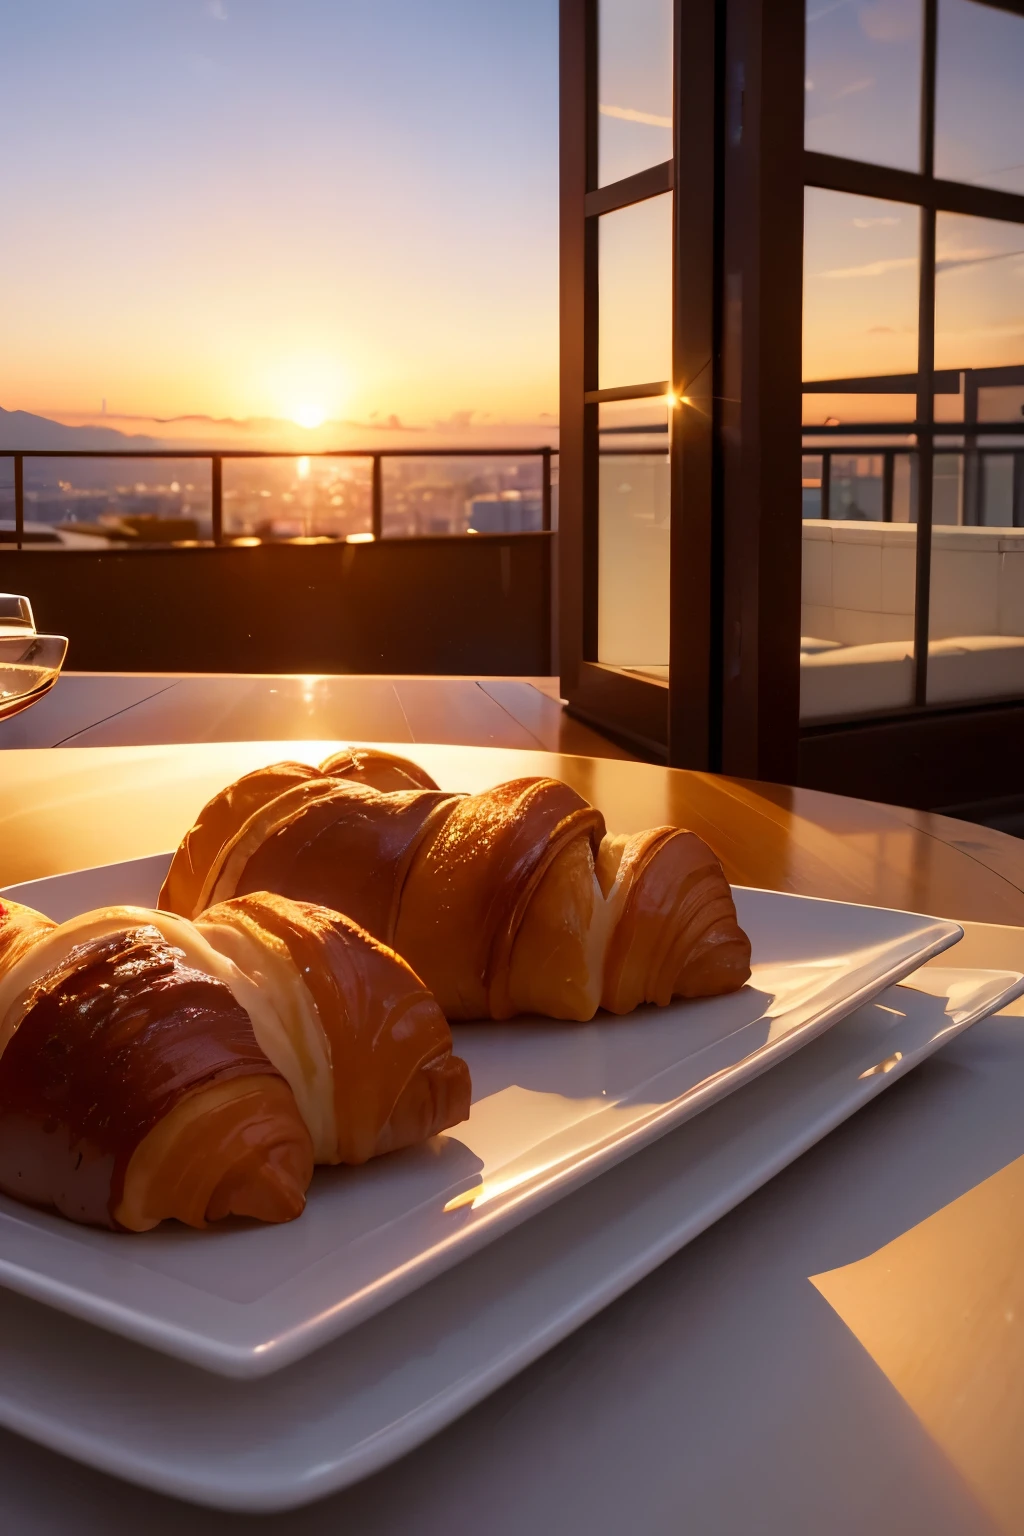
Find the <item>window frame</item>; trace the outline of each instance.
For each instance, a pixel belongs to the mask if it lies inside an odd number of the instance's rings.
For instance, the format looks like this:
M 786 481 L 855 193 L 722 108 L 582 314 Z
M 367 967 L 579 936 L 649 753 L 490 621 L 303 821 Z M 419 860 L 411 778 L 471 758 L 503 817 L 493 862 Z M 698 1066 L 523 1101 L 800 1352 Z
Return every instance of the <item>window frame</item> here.
M 935 272 L 937 215 L 945 212 L 1020 224 L 1024 229 L 1024 195 L 938 178 L 934 173 L 939 25 L 939 0 L 923 0 L 921 123 L 921 170 L 909 171 L 803 149 L 803 180 L 806 187 L 887 200 L 917 207 L 921 213 L 915 420 L 900 424 L 899 432 L 916 436 L 914 452 L 918 463 L 917 544 L 914 637 L 914 712 L 949 711 L 950 704 L 928 705 L 927 688 L 934 487 L 935 438 L 963 437 L 966 454 L 971 433 L 955 430 L 961 424 L 935 422 L 934 400 L 936 387 L 945 382 L 935 367 Z M 978 4 L 1019 17 L 1024 25 L 1024 0 L 970 0 Z M 843 428 L 815 428 L 813 438 L 841 437 Z M 816 387 L 842 381 L 813 381 Z M 988 701 L 964 700 L 964 707 Z M 991 435 L 992 424 L 986 424 L 986 435 Z M 844 716 L 851 721 L 868 718 Z
M 717 415 L 716 166 L 717 58 L 721 6 L 714 0 L 675 0 L 673 7 L 673 158 L 601 187 L 598 183 L 598 82 L 599 0 L 563 0 L 561 11 L 561 298 L 560 511 L 560 664 L 564 693 L 575 713 L 611 729 L 656 756 L 694 767 L 709 767 L 714 753 L 711 702 L 715 690 L 714 577 L 712 466 Z M 668 684 L 633 675 L 598 660 L 599 406 L 605 402 L 659 398 L 670 392 L 690 403 L 670 409 L 670 619 Z M 672 195 L 672 377 L 600 389 L 598 373 L 599 227 L 603 216 L 665 194 Z

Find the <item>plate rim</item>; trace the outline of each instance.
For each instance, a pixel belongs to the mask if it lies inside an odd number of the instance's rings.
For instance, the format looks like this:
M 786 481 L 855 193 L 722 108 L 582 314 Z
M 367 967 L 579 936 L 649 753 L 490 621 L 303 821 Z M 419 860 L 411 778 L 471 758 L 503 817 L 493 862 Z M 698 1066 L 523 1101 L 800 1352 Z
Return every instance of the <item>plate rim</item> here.
M 975 1006 L 964 1019 L 935 1030 L 889 1073 L 855 1080 L 865 1086 L 851 1089 L 824 1114 L 807 1122 L 719 1197 L 720 1208 L 682 1216 L 666 1202 L 666 1213 L 676 1228 L 660 1228 L 639 1259 L 633 1253 L 553 1327 L 544 1328 L 534 1320 L 516 1325 L 526 1330 L 515 1349 L 492 1356 L 470 1376 L 463 1370 L 446 1392 L 426 1394 L 405 1414 L 393 1417 L 387 1428 L 355 1441 L 333 1462 L 299 1470 L 286 1466 L 275 1475 L 271 1461 L 254 1487 L 253 1468 L 232 1467 L 225 1480 L 223 1463 L 212 1452 L 204 1480 L 196 1477 L 196 1463 L 161 1462 L 151 1452 L 126 1450 L 122 1441 L 105 1429 L 90 1430 L 48 1417 L 37 1409 L 14 1411 L 0 1386 L 0 1420 L 6 1427 L 75 1460 L 135 1484 L 214 1509 L 267 1514 L 302 1507 L 335 1493 L 401 1458 L 453 1422 L 598 1313 L 806 1151 L 938 1049 L 1024 991 L 1024 976 L 1017 972 L 967 968 L 986 978 L 997 976 L 1016 978 L 990 1006 Z M 802 1089 L 805 1097 L 821 1091 L 834 1071 Z M 458 1287 L 457 1271 L 440 1278 L 441 1286 Z M 672 1177 L 666 1174 L 658 1194 L 664 1196 Z

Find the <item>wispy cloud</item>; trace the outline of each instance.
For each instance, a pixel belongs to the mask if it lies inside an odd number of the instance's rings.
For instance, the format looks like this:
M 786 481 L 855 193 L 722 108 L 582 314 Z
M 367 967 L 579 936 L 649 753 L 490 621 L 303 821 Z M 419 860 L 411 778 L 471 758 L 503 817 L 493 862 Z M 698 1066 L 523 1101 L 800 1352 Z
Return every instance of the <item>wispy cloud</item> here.
M 883 259 L 857 266 L 823 271 L 816 275 L 831 279 L 866 278 L 883 276 L 891 271 L 913 268 L 918 265 L 918 258 L 914 256 Z
M 226 0 L 206 0 L 206 10 L 208 15 L 212 18 L 219 21 L 226 21 L 228 18 Z
M 630 108 L 604 104 L 600 104 L 599 109 L 600 114 L 605 116 L 648 125 L 668 128 L 672 127 L 672 118 L 640 111 Z
M 879 216 L 877 217 L 856 217 L 852 219 L 852 225 L 859 229 L 866 229 L 884 226 L 897 226 L 902 220 L 896 216 Z
M 872 87 L 875 82 L 873 77 L 866 77 L 849 84 L 836 91 L 835 96 L 837 100 L 854 94 L 862 92 Z
M 821 9 L 808 13 L 806 22 L 810 25 L 822 19 L 837 10 L 842 9 L 849 3 L 849 0 L 833 0 L 833 3 L 825 6 Z
M 989 248 L 983 248 L 951 252 L 947 255 L 938 254 L 936 261 L 936 273 L 942 273 L 963 268 L 1024 256 L 1024 249 L 1011 251 L 993 251 Z

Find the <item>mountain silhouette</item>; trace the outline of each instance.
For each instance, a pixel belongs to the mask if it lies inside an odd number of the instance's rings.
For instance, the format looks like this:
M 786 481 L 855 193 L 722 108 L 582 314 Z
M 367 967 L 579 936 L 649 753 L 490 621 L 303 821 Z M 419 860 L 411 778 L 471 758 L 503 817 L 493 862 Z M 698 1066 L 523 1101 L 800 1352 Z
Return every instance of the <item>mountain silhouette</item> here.
M 166 448 L 168 444 L 152 437 L 128 434 L 112 428 L 91 426 L 73 427 L 20 410 L 9 411 L 0 407 L 0 451 L 6 452 L 36 449 L 51 450 L 102 450 Z

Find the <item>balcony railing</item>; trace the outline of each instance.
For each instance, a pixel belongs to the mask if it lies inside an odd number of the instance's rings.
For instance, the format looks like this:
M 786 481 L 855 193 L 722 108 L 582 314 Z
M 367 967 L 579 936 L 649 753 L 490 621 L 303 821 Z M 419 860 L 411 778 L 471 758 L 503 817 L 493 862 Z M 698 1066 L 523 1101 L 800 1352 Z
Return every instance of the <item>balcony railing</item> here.
M 1024 527 L 1024 419 L 1015 422 L 1005 414 L 1009 408 L 1018 409 L 1024 384 L 1024 365 L 1005 365 L 980 369 L 938 369 L 931 374 L 930 394 L 936 402 L 953 397 L 958 420 L 863 421 L 831 422 L 803 427 L 804 460 L 820 460 L 820 474 L 811 478 L 818 482 L 820 518 L 865 516 L 864 511 L 842 512 L 835 496 L 835 467 L 837 459 L 880 459 L 881 475 L 854 474 L 848 481 L 881 481 L 881 503 L 877 520 L 890 523 L 894 518 L 895 467 L 900 458 L 915 466 L 923 450 L 937 463 L 944 459 L 957 459 L 961 486 L 958 521 L 967 526 L 987 525 L 987 470 L 999 459 L 1010 469 L 1009 481 L 1003 486 L 1011 515 L 1010 526 Z M 919 402 L 920 375 L 912 373 L 817 380 L 803 384 L 805 396 L 915 397 Z M 994 396 L 1001 396 L 1002 414 L 999 420 L 981 419 L 992 410 Z M 911 494 L 906 520 L 915 521 L 914 498 Z
M 413 449 L 383 449 L 270 450 L 226 449 L 209 452 L 195 449 L 50 449 L 0 450 L 0 459 L 13 460 L 13 544 L 19 550 L 26 546 L 26 514 L 25 461 L 91 460 L 208 463 L 210 467 L 210 540 L 158 540 L 162 544 L 178 543 L 223 545 L 260 542 L 295 542 L 287 536 L 264 540 L 225 532 L 224 462 L 287 460 L 301 462 L 340 460 L 370 463 L 369 529 L 348 537 L 361 541 L 400 538 L 387 532 L 384 463 L 449 460 L 503 461 L 536 460 L 539 464 L 539 487 L 523 487 L 527 491 L 540 493 L 540 532 L 552 530 L 552 460 L 557 458 L 557 449 L 547 446 L 489 448 L 428 447 Z M 344 536 L 326 535 L 332 541 L 343 541 Z M 504 533 L 534 530 L 494 529 Z M 485 531 L 467 527 L 462 533 Z
M 958 460 L 960 521 L 965 527 L 990 525 L 992 470 L 997 466 L 1010 470 L 1002 499 L 1007 503 L 1009 519 L 999 518 L 998 525 L 1024 527 L 1024 424 L 937 425 L 928 432 L 911 423 L 888 426 L 852 424 L 836 428 L 805 428 L 803 454 L 805 469 L 809 462 L 817 466 L 817 473 L 804 475 L 804 488 L 818 490 L 817 513 L 805 514 L 827 519 L 857 519 L 916 522 L 914 478 L 920 449 L 916 442 L 894 447 L 891 435 L 920 435 L 930 438 L 937 472 L 942 460 Z M 837 479 L 848 486 L 880 483 L 880 504 L 877 511 L 844 508 L 837 494 Z M 903 517 L 896 516 L 896 470 L 898 460 L 910 464 L 912 483 Z M 859 466 L 852 474 L 836 476 L 836 466 L 851 461 L 880 460 L 880 472 L 864 472 Z M 979 438 L 1006 438 L 1006 444 L 977 442 Z M 827 432 L 830 442 L 815 441 Z

